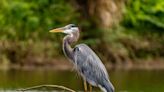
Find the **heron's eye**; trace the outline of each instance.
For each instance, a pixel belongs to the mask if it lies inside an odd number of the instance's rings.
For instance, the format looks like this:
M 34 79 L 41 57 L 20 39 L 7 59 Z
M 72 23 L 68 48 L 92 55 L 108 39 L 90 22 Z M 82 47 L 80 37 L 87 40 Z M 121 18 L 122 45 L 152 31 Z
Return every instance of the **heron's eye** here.
M 68 28 L 70 29 L 75 28 L 75 26 L 71 26 L 71 27 Z
M 70 26 L 73 27 L 77 27 L 74 25 Z
M 71 24 L 70 27 L 76 27 L 76 25 L 75 24 Z

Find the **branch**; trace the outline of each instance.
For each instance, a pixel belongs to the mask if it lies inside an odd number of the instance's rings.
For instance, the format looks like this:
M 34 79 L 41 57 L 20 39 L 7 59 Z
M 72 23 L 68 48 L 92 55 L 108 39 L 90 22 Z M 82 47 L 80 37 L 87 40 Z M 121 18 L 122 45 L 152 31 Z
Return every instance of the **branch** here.
M 37 85 L 39 86 L 34 86 L 22 89 L 18 89 L 17 91 L 25 91 L 38 88 L 47 87 L 58 88 L 72 92 L 77 92 L 69 88 L 63 86 L 57 85 Z

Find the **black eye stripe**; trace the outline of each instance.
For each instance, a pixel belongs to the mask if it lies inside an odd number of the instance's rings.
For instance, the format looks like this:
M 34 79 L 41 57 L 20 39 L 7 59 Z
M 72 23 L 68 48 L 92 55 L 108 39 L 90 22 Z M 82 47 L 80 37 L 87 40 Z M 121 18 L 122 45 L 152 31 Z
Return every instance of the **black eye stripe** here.
M 74 25 L 70 26 L 73 27 L 77 27 Z
M 70 24 L 70 27 L 76 27 L 76 25 L 74 24 Z
M 66 26 L 67 28 L 68 29 L 74 28 L 78 27 L 74 24 L 70 24 Z

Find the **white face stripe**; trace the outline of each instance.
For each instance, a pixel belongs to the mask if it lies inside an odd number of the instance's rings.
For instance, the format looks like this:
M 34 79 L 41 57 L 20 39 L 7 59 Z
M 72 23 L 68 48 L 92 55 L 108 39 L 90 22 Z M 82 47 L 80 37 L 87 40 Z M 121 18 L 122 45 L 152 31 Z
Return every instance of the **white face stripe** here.
M 72 27 L 71 30 L 78 30 L 78 28 L 76 27 Z
M 64 30 L 64 33 L 69 34 L 71 34 L 73 31 L 70 29 L 66 29 L 68 30 Z
M 76 27 L 72 27 L 72 28 L 64 30 L 64 33 L 68 34 L 72 34 L 74 30 L 75 31 L 79 29 Z
M 69 29 L 68 29 L 63 32 L 67 34 L 68 34 L 72 37 L 73 37 L 73 33 L 72 35 L 73 30 Z

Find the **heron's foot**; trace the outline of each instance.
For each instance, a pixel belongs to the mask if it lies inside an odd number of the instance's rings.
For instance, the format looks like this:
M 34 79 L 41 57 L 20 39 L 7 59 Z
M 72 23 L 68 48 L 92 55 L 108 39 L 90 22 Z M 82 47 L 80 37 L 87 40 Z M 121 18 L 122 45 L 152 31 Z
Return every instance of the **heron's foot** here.
M 92 85 L 89 84 L 89 86 L 90 92 L 92 92 Z
M 84 81 L 84 92 L 87 92 L 87 84 L 85 80 Z

